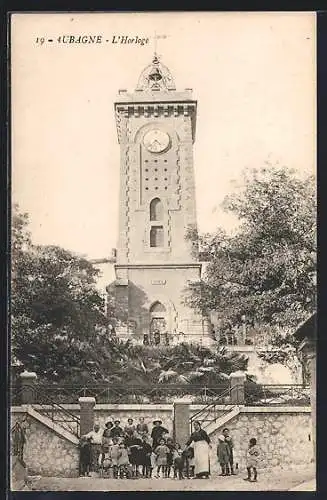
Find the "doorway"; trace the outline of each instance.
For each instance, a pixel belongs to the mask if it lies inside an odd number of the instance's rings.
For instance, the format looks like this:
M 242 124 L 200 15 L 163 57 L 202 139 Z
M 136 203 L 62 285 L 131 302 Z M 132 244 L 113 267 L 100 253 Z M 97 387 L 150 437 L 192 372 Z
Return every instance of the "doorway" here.
M 167 327 L 166 314 L 166 308 L 161 302 L 157 301 L 151 306 L 150 311 L 150 342 L 157 345 L 163 343 Z

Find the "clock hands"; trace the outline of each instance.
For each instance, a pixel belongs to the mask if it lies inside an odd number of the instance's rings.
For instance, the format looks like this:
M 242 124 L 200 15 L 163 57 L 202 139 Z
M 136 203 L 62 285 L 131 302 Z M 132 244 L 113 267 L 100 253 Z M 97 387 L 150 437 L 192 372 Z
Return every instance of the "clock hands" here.
M 160 152 L 164 150 L 169 144 L 169 135 L 159 130 L 151 130 L 144 138 L 144 144 L 150 151 L 155 152 Z

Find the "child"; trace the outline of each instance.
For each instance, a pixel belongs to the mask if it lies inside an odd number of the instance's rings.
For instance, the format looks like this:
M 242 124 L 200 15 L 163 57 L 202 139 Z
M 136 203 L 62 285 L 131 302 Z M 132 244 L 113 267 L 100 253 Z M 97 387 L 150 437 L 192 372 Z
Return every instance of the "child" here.
M 84 475 L 90 476 L 90 470 L 92 457 L 91 456 L 91 439 L 90 437 L 82 436 L 79 443 L 80 451 L 79 472 L 80 477 L 81 476 L 86 476 Z
M 181 448 L 180 444 L 176 443 L 176 445 L 173 452 L 173 457 L 174 475 L 174 479 L 177 479 L 177 473 L 178 475 L 178 479 L 181 479 L 180 480 L 184 478 L 183 473 L 183 472 L 185 465 L 185 454 Z
M 131 468 L 129 460 L 128 452 L 126 446 L 122 441 L 119 445 L 118 453 L 118 457 L 117 461 L 119 469 L 119 476 L 121 480 L 123 477 L 130 478 L 131 476 Z
M 152 452 L 150 457 L 151 467 L 151 471 L 153 471 L 157 466 L 157 457 L 155 453 L 154 452 L 153 448 L 152 447 Z
M 114 478 L 118 478 L 118 460 L 119 450 L 119 446 L 118 441 L 119 443 L 119 439 L 117 436 L 112 439 L 113 443 L 111 447 L 110 448 L 110 454 L 111 462 L 113 470 L 113 476 Z
M 148 442 L 146 434 L 143 434 L 142 439 L 142 476 L 147 478 L 151 478 L 152 476 L 152 467 L 151 460 L 152 448 L 150 444 Z
M 225 440 L 225 436 L 221 434 L 218 438 L 217 453 L 218 461 L 221 467 L 221 472 L 220 476 L 224 476 L 228 475 L 229 464 L 230 458 L 230 449 L 228 444 Z
M 101 467 L 103 468 L 104 460 L 111 460 L 111 448 L 113 443 L 112 438 L 108 437 L 110 431 L 107 428 L 104 432 L 102 440 L 102 447 L 101 454 L 99 458 Z M 106 436 L 105 434 L 106 430 L 107 432 Z
M 131 436 L 128 440 L 128 443 L 126 437 L 125 442 L 126 443 L 130 451 L 130 463 L 132 464 L 133 468 L 133 476 L 135 477 L 139 477 L 140 475 L 140 467 L 142 466 L 143 452 L 142 441 L 138 436 L 135 432 L 135 435 Z
M 230 475 L 235 475 L 234 468 L 233 452 L 234 446 L 233 441 L 228 428 L 224 428 L 222 434 L 224 435 L 226 443 L 228 444 L 229 448 L 230 455 L 229 459 L 229 463 L 226 470 L 227 475 L 232 474 Z
M 157 473 L 156 478 L 160 478 L 160 472 L 162 469 L 163 475 L 164 477 L 166 473 L 167 461 L 167 455 L 170 451 L 166 444 L 165 445 L 165 441 L 162 437 L 159 442 L 159 445 L 155 448 L 154 453 L 156 454 L 157 460 Z
M 255 438 L 251 438 L 249 442 L 249 446 L 247 452 L 247 469 L 248 477 L 243 479 L 247 481 L 256 482 L 257 480 L 257 468 L 260 454 L 256 439 Z M 253 480 L 251 477 L 251 469 L 253 472 Z
M 186 475 L 189 480 L 190 477 L 194 477 L 195 467 L 195 462 L 194 451 L 193 447 L 188 447 L 185 451 L 185 461 Z
M 173 454 L 175 450 L 175 446 L 172 438 L 167 438 L 166 445 L 168 447 L 169 451 L 167 455 L 167 464 L 165 472 L 165 478 L 169 478 L 170 476 L 171 469 L 173 465 Z
M 109 426 L 112 425 L 111 422 L 107 422 L 106 427 L 103 433 L 102 440 L 102 447 L 111 446 L 112 444 L 112 439 L 110 435 L 111 430 L 110 430 Z
M 101 469 L 102 475 L 109 475 L 109 471 L 112 465 L 111 456 L 111 451 L 108 446 L 108 449 L 105 451 L 103 451 L 101 461 Z

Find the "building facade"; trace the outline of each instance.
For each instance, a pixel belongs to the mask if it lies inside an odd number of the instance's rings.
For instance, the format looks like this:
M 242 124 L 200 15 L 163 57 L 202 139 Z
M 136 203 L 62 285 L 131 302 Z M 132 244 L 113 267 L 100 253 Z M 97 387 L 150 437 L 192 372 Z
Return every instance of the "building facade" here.
M 197 103 L 192 97 L 192 90 L 177 91 L 171 73 L 155 55 L 152 62 L 141 74 L 135 91 L 131 93 L 121 89 L 115 108 L 115 114 L 120 152 L 120 189 L 119 234 L 115 268 L 116 279 L 115 284 L 116 317 L 120 318 L 115 331 L 120 337 L 153 343 L 177 343 L 183 341 L 211 344 L 210 321 L 184 304 L 183 299 L 187 283 L 199 280 L 201 275 L 201 264 L 198 260 L 198 245 L 186 238 L 188 230 L 197 228 L 193 155 L 193 146 L 195 138 Z

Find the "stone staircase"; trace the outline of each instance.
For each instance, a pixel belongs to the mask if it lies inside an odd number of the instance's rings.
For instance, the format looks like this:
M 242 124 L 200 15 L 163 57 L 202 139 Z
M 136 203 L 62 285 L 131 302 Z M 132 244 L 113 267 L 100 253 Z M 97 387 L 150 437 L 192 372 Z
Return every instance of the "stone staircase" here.
M 39 386 L 36 386 L 35 394 L 37 403 L 31 403 L 29 407 L 40 415 L 47 418 L 57 425 L 59 425 L 64 430 L 78 438 L 80 435 L 80 417 L 69 410 L 49 397 L 45 389 Z
M 26 414 L 53 431 L 59 436 L 69 441 L 73 444 L 77 446 L 79 442 L 78 437 L 69 430 L 63 426 L 58 424 L 57 422 L 51 419 L 46 415 L 39 412 L 31 405 L 26 405 Z
M 241 411 L 241 407 L 239 406 L 233 406 L 228 410 L 221 416 L 207 423 L 203 426 L 203 429 L 208 433 L 206 434 L 210 435 L 220 429 L 222 430 L 223 428 L 227 426 L 228 422 L 238 415 Z
M 241 409 L 244 405 L 242 404 L 236 404 L 235 400 L 232 396 L 232 391 L 234 391 L 234 395 L 235 397 L 235 390 L 237 391 L 239 386 L 237 385 L 232 388 L 230 387 L 223 392 L 212 402 L 208 404 L 191 416 L 190 423 L 191 431 L 192 433 L 194 421 L 199 421 L 202 427 L 209 435 L 226 426 L 228 422 L 234 418 L 240 413 Z

